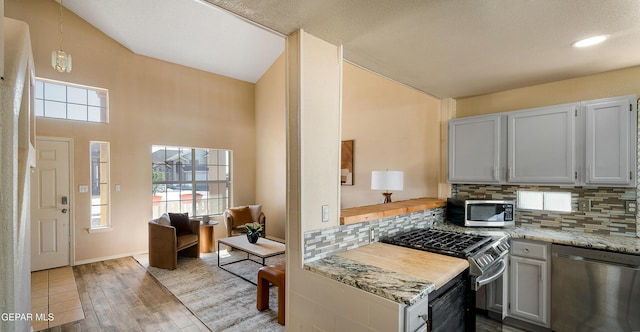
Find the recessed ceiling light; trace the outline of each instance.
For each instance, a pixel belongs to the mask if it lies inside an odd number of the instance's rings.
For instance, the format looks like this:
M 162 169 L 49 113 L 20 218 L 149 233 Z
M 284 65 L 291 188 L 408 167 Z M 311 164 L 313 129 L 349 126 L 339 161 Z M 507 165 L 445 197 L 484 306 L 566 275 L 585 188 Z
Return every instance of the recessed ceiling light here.
M 595 36 L 587 38 L 577 41 L 572 44 L 573 47 L 579 48 L 592 46 L 601 43 L 607 39 L 609 37 L 606 35 L 598 35 L 600 36 Z

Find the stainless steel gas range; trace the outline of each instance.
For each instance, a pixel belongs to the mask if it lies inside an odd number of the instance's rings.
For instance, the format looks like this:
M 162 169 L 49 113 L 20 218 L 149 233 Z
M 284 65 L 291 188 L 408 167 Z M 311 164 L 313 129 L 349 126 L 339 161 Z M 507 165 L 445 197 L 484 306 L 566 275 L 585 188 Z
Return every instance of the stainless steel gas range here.
M 475 292 L 481 287 L 499 278 L 504 272 L 507 265 L 505 260 L 509 252 L 509 239 L 508 235 L 500 236 L 490 236 L 461 233 L 430 229 L 416 229 L 381 238 L 381 242 L 394 245 L 456 257 L 467 259 L 469 264 L 469 271 L 443 287 L 433 296 L 448 300 L 446 301 L 430 301 L 429 318 L 427 325 L 427 331 L 442 329 L 448 330 L 463 330 L 471 331 L 475 330 Z M 462 290 L 465 295 L 464 306 L 464 326 L 457 325 L 449 326 L 432 326 L 438 322 L 446 324 L 457 320 L 449 317 L 438 317 L 430 312 L 441 312 L 446 315 L 459 315 L 451 303 L 452 294 L 460 294 Z M 455 281 L 464 285 L 463 290 L 457 289 Z M 437 305 L 447 307 L 447 310 L 438 310 Z M 459 280 L 463 280 L 462 284 Z

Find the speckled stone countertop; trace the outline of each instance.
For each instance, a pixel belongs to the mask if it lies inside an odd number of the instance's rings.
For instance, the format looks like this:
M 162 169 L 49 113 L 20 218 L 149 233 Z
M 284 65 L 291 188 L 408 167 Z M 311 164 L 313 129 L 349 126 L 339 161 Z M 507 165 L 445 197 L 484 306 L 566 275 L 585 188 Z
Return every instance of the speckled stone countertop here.
M 377 267 L 334 255 L 329 257 L 304 264 L 305 269 L 337 281 L 402 304 L 411 305 L 423 298 L 436 289 L 435 283 L 385 269 Z M 598 249 L 640 255 L 640 238 L 613 236 L 525 227 L 501 228 L 477 228 L 463 227 L 446 223 L 433 225 L 433 229 L 466 233 L 497 236 L 507 234 L 513 238 L 526 239 L 587 248 Z
M 452 224 L 446 223 L 444 224 L 438 224 L 433 226 L 434 229 L 444 230 L 485 235 L 491 235 L 508 234 L 513 238 L 534 240 L 558 244 L 570 245 L 579 247 L 605 250 L 631 254 L 640 255 L 640 238 L 596 234 L 577 232 L 525 227 L 501 228 L 483 228 L 463 227 Z
M 334 255 L 326 258 L 304 264 L 304 269 L 382 297 L 402 304 L 411 305 L 418 301 L 436 288 L 435 283 L 373 266 L 361 263 Z

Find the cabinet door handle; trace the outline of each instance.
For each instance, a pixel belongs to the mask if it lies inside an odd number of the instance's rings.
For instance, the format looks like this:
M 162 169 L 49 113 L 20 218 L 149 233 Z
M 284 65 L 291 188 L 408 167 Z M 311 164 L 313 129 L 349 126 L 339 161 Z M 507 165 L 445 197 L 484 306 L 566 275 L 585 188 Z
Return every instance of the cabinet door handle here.
M 529 249 L 528 248 L 524 248 L 523 251 L 526 255 L 527 254 L 529 253 Z

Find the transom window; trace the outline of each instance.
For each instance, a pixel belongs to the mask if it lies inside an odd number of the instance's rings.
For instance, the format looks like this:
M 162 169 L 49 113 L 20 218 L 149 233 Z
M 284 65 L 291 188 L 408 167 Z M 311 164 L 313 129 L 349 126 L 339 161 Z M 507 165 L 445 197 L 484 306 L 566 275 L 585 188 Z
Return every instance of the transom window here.
M 41 117 L 91 122 L 108 123 L 108 90 L 39 78 L 37 78 L 35 88 L 35 115 Z
M 232 154 L 230 150 L 161 146 L 152 146 L 152 195 L 153 217 L 156 218 L 166 212 L 188 212 L 190 216 L 219 215 L 228 207 L 231 187 L 230 175 Z

